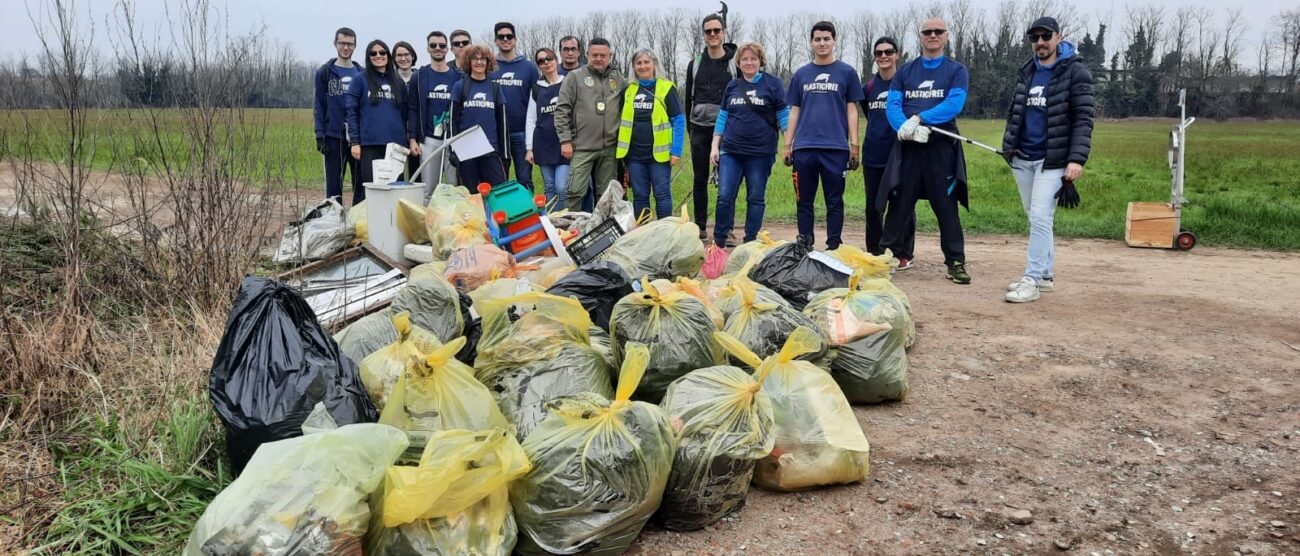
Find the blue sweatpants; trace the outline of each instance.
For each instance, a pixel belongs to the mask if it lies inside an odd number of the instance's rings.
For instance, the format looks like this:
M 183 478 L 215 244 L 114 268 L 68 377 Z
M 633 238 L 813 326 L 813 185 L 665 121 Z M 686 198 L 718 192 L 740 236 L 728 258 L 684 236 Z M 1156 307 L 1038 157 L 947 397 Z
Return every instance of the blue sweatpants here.
M 837 248 L 842 242 L 842 231 L 844 216 L 843 196 L 849 155 L 849 150 L 821 149 L 810 149 L 806 148 L 793 151 L 794 185 L 797 203 L 797 221 L 798 233 L 811 241 L 815 240 L 814 225 L 815 221 L 814 204 L 820 181 L 827 209 L 826 220 L 826 246 L 828 250 Z

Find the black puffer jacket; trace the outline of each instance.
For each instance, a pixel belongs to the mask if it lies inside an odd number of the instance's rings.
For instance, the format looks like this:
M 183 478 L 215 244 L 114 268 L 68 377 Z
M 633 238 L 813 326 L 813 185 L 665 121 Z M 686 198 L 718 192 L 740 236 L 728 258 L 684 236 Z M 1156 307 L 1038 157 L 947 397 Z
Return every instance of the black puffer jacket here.
M 1060 59 L 1054 67 L 1052 77 L 1047 90 L 1047 133 L 1044 169 L 1064 168 L 1068 163 L 1086 164 L 1090 152 L 1094 110 L 1094 99 L 1091 75 L 1083 59 L 1073 52 L 1073 45 L 1062 41 L 1060 48 L 1071 55 Z M 1018 147 L 1023 124 L 1029 85 L 1037 65 L 1032 59 L 1020 69 L 1014 96 L 1009 108 L 1002 146 L 1002 150 L 1011 152 Z

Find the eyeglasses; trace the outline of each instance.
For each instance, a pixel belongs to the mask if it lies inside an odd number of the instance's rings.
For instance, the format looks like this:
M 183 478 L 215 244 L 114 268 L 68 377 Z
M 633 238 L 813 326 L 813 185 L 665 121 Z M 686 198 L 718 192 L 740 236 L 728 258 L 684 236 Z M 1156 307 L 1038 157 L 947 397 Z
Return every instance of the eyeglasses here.
M 428 48 L 435 50 L 443 50 L 447 49 L 447 43 L 429 43 Z
M 335 43 L 337 47 L 344 48 L 355 48 L 357 43 L 353 42 L 347 42 L 339 41 Z
M 946 29 L 927 29 L 921 31 L 921 34 L 925 36 L 940 36 L 944 35 L 947 31 Z
M 725 30 L 722 28 L 708 28 L 703 30 L 706 35 L 720 35 Z
M 396 55 L 395 58 L 412 58 L 413 56 L 412 54 L 403 52 Z
M 372 58 L 382 57 L 386 57 L 390 54 L 386 51 L 371 51 L 368 55 Z
M 516 37 L 512 34 L 497 34 L 496 36 L 497 40 L 503 41 L 507 41 L 514 40 Z
M 472 42 L 470 41 L 467 40 L 463 41 L 454 41 L 451 43 L 453 47 L 459 48 L 467 46 Z
M 551 57 L 540 57 L 536 59 L 536 63 L 540 65 L 541 64 L 553 62 L 555 61 L 555 57 Z
M 892 56 L 896 54 L 898 50 L 892 49 L 887 49 L 883 50 L 878 50 L 874 51 L 875 57 Z
M 1032 43 L 1036 43 L 1040 41 L 1046 42 L 1051 40 L 1056 33 L 1049 31 L 1045 33 L 1029 33 L 1026 35 L 1028 40 Z
M 566 52 L 570 52 L 577 51 L 580 49 L 579 48 L 575 46 L 576 47 L 561 47 L 561 51 Z

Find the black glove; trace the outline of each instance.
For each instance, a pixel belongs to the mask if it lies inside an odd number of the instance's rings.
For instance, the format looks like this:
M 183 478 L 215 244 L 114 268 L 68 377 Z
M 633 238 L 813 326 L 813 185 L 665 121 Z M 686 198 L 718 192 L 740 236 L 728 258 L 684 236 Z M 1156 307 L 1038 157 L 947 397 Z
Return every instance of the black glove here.
M 319 153 L 324 154 L 326 151 L 327 146 L 327 142 L 326 138 L 322 137 L 318 137 L 316 140 L 316 148 Z
M 1009 166 L 1011 165 L 1015 156 L 1015 150 L 1009 150 L 1007 151 L 1003 151 L 999 153 Z
M 792 157 L 788 156 L 783 158 L 784 165 L 788 167 L 792 167 L 793 163 Z
M 860 165 L 860 162 L 858 158 L 850 157 L 847 168 L 850 171 L 856 171 Z
M 1062 186 L 1058 191 L 1055 196 L 1058 200 L 1058 206 L 1069 209 L 1079 206 L 1081 201 L 1079 194 L 1073 182 L 1062 178 Z

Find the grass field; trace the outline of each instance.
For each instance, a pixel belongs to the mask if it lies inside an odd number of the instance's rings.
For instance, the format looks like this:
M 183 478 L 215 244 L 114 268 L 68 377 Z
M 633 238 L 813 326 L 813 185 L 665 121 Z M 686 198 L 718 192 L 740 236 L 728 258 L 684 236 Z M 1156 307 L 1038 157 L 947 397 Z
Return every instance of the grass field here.
M 1203 244 L 1300 250 L 1300 127 L 1293 122 L 1199 122 L 1189 130 L 1187 164 L 1187 199 L 1183 226 L 1195 232 Z M 1166 201 L 1169 197 L 1169 174 L 1165 152 L 1172 120 L 1100 122 L 1097 126 L 1091 160 L 1079 185 L 1083 203 L 1079 209 L 1058 211 L 1056 230 L 1062 236 L 1118 239 L 1123 236 L 1126 204 L 1131 201 Z M 248 151 L 273 171 L 264 173 L 267 187 L 323 188 L 321 160 L 314 148 L 310 110 L 248 110 L 245 119 L 265 133 L 258 136 L 264 144 L 250 145 Z M 1024 234 L 1028 230 L 1010 170 L 999 157 L 975 148 L 966 149 L 971 187 L 971 211 L 961 213 L 967 232 Z M 108 171 L 121 166 L 126 159 L 151 159 L 147 145 L 153 133 L 138 112 L 102 111 L 91 115 L 91 127 L 96 130 L 94 166 Z M 0 132 L 11 150 L 35 150 L 40 158 L 54 157 L 40 148 L 24 147 L 17 141 L 24 123 L 48 139 L 58 112 L 12 112 L 0 117 Z M 789 170 L 778 163 L 768 187 L 768 219 L 793 221 L 795 208 Z M 845 196 L 850 225 L 859 226 L 866 206 L 863 178 L 860 172 L 850 175 Z M 1000 143 L 1002 121 L 964 121 L 961 128 L 969 137 L 996 145 Z M 683 170 L 674 182 L 674 198 L 679 202 L 690 188 L 689 161 L 683 161 Z M 933 217 L 925 203 L 918 204 L 918 223 L 922 230 L 935 230 Z M 180 137 L 174 130 L 162 132 L 167 140 Z M 540 190 L 540 174 L 533 177 Z

